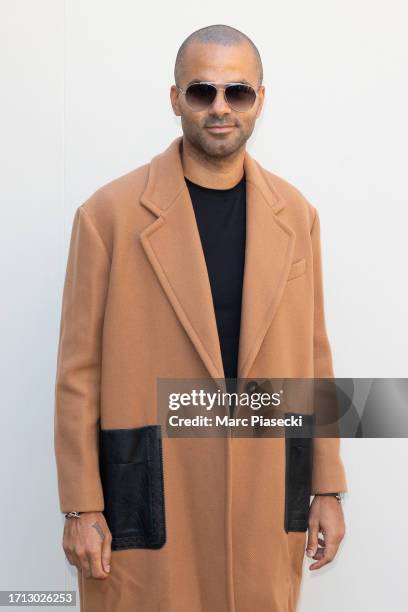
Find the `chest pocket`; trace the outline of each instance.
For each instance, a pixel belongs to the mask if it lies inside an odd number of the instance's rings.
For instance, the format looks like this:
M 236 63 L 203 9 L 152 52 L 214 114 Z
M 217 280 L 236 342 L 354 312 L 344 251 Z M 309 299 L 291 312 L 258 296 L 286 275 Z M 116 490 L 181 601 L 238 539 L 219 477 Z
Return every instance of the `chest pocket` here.
M 304 274 L 306 270 L 306 260 L 307 259 L 303 258 L 293 263 L 292 264 L 288 274 L 287 281 L 291 280 L 300 276 Z
M 104 515 L 112 535 L 112 550 L 135 548 L 157 549 L 163 546 L 166 540 L 163 469 L 162 444 L 160 425 L 149 425 L 143 427 L 119 429 L 100 429 L 99 464 L 104 497 Z

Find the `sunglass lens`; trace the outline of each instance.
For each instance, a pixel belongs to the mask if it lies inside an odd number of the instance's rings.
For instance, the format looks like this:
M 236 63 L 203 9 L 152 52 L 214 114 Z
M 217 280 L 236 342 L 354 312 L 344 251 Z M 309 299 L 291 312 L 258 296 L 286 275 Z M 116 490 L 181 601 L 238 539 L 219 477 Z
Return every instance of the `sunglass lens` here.
M 186 100 L 192 110 L 198 111 L 203 110 L 210 106 L 213 102 L 216 96 L 216 89 L 214 86 L 205 84 L 192 84 L 187 88 L 186 93 Z
M 231 85 L 226 88 L 226 99 L 229 105 L 235 110 L 241 112 L 248 111 L 253 105 L 255 101 L 256 97 L 256 93 L 254 89 L 250 86 L 242 85 Z

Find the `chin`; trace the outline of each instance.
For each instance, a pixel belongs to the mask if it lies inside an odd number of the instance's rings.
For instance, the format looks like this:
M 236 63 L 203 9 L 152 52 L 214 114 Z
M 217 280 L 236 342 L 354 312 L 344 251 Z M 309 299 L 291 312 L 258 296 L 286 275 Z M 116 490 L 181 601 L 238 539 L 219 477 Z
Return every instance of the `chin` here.
M 205 152 L 209 155 L 216 157 L 222 157 L 230 155 L 239 149 L 241 145 L 241 140 L 230 138 L 229 139 L 228 135 L 222 139 L 220 138 L 216 143 L 214 138 L 209 137 L 205 137 L 201 142 L 203 148 Z

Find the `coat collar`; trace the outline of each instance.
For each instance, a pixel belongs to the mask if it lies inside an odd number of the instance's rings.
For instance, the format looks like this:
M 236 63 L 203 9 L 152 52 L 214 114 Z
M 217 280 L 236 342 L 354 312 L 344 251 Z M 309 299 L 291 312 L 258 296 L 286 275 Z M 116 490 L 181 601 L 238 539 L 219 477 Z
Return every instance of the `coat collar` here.
M 183 136 L 178 136 L 166 149 L 151 160 L 147 182 L 140 202 L 157 217 L 140 235 L 141 243 L 155 273 L 177 316 L 211 376 L 215 379 L 224 379 L 224 373 L 210 283 L 200 237 L 190 196 L 184 177 L 180 151 Z M 267 173 L 246 151 L 244 159 L 244 168 L 246 177 L 247 217 L 246 244 L 238 364 L 238 378 L 248 377 L 267 331 L 270 326 L 282 296 L 292 260 L 296 233 L 276 215 L 286 204 L 286 200 L 279 195 Z

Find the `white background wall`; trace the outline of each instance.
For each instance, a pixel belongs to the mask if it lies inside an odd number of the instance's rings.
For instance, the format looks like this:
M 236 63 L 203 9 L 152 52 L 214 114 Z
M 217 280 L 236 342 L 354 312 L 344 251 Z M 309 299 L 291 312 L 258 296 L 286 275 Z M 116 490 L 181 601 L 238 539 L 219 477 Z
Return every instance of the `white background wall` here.
M 180 44 L 191 31 L 213 23 L 225 23 L 245 31 L 259 47 L 264 63 L 266 103 L 247 150 L 267 168 L 294 183 L 321 212 L 327 321 L 337 377 L 407 377 L 407 185 L 407 4 L 402 0 L 345 0 L 341 2 L 278 0 L 272 3 L 233 1 L 196 3 L 184 1 L 163 5 L 122 0 L 113 3 L 105 0 L 2 0 L 0 22 L 1 53 L 0 162 L 2 295 L 1 302 L 1 341 L 2 405 L 0 428 L 0 463 L 2 490 L 0 509 L 1 555 L 0 589 L 76 589 L 75 572 L 65 560 L 61 546 L 63 521 L 58 507 L 53 448 L 53 394 L 61 295 L 73 211 L 100 185 L 149 160 L 181 132 L 179 119 L 173 116 L 169 98 L 175 55 Z M 306 568 L 299 612 L 343 612 L 347 610 L 404 612 L 406 608 L 406 583 L 407 440 L 366 440 L 342 441 L 350 492 L 344 506 L 348 529 L 337 560 L 315 574 Z

